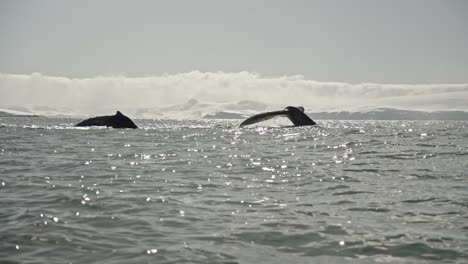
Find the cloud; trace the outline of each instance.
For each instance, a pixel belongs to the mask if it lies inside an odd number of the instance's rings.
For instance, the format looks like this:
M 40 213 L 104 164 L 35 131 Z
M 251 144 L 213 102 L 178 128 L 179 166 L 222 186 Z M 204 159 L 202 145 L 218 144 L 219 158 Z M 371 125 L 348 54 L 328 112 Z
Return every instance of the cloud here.
M 183 103 L 193 98 L 203 102 L 235 102 L 243 100 L 252 100 L 274 105 L 303 105 L 312 111 L 327 109 L 354 109 L 362 107 L 394 107 L 431 110 L 468 110 L 468 84 L 423 84 L 419 85 L 397 84 L 376 84 L 372 83 L 352 84 L 336 82 L 319 82 L 306 79 L 302 76 L 265 77 L 255 73 L 245 72 L 230 73 L 220 72 L 206 72 L 192 71 L 192 72 L 135 78 L 120 76 L 101 76 L 79 79 L 48 76 L 37 73 L 29 75 L 0 74 L 0 106 L 9 106 L 13 105 L 31 107 L 38 105 L 67 108 L 87 114 L 94 114 L 110 109 L 157 107 Z

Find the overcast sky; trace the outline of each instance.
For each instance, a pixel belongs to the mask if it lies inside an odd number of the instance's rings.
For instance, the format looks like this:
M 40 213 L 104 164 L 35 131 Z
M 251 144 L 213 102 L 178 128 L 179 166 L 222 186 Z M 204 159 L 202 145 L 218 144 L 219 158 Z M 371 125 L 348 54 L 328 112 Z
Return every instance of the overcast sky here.
M 124 75 L 130 77 L 180 73 L 196 70 L 203 72 L 236 72 L 243 71 L 256 72 L 265 76 L 302 75 L 308 80 L 360 83 L 364 82 L 421 84 L 436 83 L 468 83 L 468 0 L 414 0 L 300 1 L 218 1 L 111 1 L 29 1 L 13 0 L 0 2 L 0 72 L 14 74 L 29 74 L 37 72 L 47 75 L 75 78 L 92 77 L 99 75 Z

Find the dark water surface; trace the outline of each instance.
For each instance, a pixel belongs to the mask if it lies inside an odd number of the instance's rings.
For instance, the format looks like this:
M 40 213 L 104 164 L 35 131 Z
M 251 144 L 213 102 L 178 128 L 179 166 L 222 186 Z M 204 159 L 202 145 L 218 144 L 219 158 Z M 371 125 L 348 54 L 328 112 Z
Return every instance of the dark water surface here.
M 79 120 L 42 118 L 2 118 L 0 125 L 0 262 L 5 263 L 345 263 L 468 263 L 468 122 L 443 121 L 318 121 L 322 127 L 237 129 L 235 123 L 216 121 L 164 121 L 136 120 L 143 129 L 123 130 L 101 128 L 79 129 L 72 127 Z

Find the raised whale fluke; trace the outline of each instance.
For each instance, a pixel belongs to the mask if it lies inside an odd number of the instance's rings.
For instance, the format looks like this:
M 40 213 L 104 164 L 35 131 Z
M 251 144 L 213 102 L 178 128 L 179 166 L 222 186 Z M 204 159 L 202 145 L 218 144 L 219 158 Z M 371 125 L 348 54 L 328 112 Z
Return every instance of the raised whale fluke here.
M 304 113 L 304 107 L 295 107 L 289 106 L 282 110 L 261 113 L 250 117 L 242 122 L 239 127 L 245 126 L 268 120 L 272 118 L 280 116 L 284 116 L 290 119 L 294 126 L 309 126 L 317 124 Z
M 115 115 L 109 116 L 99 116 L 87 119 L 80 122 L 76 125 L 77 127 L 94 126 L 103 126 L 117 128 L 131 128 L 135 129 L 138 128 L 137 126 L 131 119 L 124 115 L 119 111 L 117 111 Z

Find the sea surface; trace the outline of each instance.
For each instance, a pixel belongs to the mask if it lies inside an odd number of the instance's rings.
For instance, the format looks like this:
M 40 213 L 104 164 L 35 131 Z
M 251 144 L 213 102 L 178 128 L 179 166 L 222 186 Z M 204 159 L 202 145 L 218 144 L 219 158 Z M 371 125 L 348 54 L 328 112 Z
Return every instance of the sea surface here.
M 170 120 L 135 120 L 141 129 L 75 128 L 77 118 L 0 118 L 0 263 L 468 263 L 468 121 L 334 121 L 318 120 L 319 126 L 295 128 L 256 127 L 238 129 L 238 121 Z

